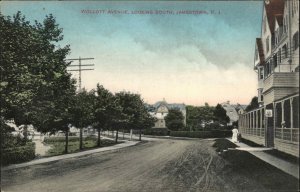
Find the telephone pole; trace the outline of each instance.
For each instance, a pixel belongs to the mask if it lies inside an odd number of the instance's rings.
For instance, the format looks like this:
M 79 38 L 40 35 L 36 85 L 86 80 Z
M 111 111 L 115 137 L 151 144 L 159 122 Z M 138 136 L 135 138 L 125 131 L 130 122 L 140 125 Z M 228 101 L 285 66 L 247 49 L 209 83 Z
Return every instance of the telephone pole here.
M 81 67 L 90 66 L 94 66 L 94 64 L 83 64 L 81 63 L 83 59 L 84 60 L 92 60 L 95 58 L 82 58 L 80 57 L 77 59 L 78 58 L 74 59 L 66 59 L 69 60 L 73 61 L 78 60 L 79 64 L 77 65 L 70 65 L 67 67 L 78 67 L 78 69 L 71 69 L 66 71 L 78 71 L 79 73 L 78 83 L 79 89 L 79 93 L 81 90 L 81 72 L 84 71 L 90 70 L 94 70 L 95 69 L 87 68 L 83 68 Z

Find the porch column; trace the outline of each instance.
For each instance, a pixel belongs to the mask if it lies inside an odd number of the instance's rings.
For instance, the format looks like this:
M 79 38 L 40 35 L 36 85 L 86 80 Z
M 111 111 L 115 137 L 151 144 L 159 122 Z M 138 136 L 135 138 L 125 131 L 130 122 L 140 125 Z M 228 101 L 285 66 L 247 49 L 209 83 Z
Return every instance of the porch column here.
M 259 133 L 258 120 L 258 110 L 256 110 L 255 113 L 256 119 L 255 117 L 256 123 L 256 135 L 259 135 L 258 131 Z
M 255 123 L 254 115 L 255 115 L 253 111 L 252 113 L 252 133 L 254 136 L 253 132 L 254 134 L 255 124 L 254 121 Z
M 262 116 L 262 109 L 260 109 L 260 136 L 262 136 L 262 129 L 263 131 L 262 126 L 263 128 L 262 123 L 263 125 Z
M 282 116 L 282 122 L 280 123 L 283 123 L 284 119 L 284 101 L 281 102 Z M 283 139 L 283 128 L 281 125 L 281 139 Z
M 292 106 L 293 102 L 293 98 L 290 98 L 289 102 L 290 100 L 290 127 L 291 141 L 293 141 L 293 129 L 292 131 L 293 125 L 293 104 Z
M 282 120 L 281 125 L 283 122 L 284 120 L 285 122 L 284 115 L 284 101 L 281 102 L 282 116 Z
M 291 127 L 289 128 L 293 128 L 293 98 L 290 98 L 290 121 Z

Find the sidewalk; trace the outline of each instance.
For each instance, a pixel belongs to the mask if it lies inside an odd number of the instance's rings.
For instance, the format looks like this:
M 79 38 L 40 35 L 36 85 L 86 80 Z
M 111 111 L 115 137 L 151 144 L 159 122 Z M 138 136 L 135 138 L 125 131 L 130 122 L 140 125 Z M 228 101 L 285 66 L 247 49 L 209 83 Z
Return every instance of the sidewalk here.
M 140 142 L 136 141 L 132 141 L 122 140 L 125 142 L 123 143 L 107 147 L 100 148 L 96 149 L 79 152 L 75 153 L 62 155 L 44 158 L 33 160 L 32 161 L 18 164 L 13 164 L 5 167 L 1 167 L 1 170 L 6 171 L 4 170 L 8 170 L 25 167 L 33 165 L 41 164 L 45 163 L 52 162 L 64 159 L 79 157 L 105 151 L 115 150 L 135 145 Z
M 251 147 L 243 143 L 239 142 L 240 143 L 233 143 L 236 144 L 238 147 L 234 149 L 238 150 L 242 150 L 247 151 L 251 154 L 264 161 L 281 170 L 299 179 L 299 165 L 297 164 L 291 163 L 279 158 L 272 155 L 268 154 L 262 151 L 269 150 L 273 149 L 272 148 L 260 147 Z M 231 139 L 227 138 L 228 140 L 232 142 Z

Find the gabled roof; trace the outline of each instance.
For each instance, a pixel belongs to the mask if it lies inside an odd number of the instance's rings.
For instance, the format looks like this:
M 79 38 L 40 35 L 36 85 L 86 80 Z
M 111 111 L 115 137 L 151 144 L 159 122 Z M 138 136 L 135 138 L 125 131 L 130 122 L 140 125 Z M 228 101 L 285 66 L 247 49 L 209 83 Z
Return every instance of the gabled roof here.
M 275 17 L 279 26 L 282 26 L 283 24 L 283 15 L 282 14 L 279 14 L 275 15 Z
M 269 26 L 271 33 L 274 33 L 275 23 L 275 16 L 278 15 L 283 15 L 284 11 L 284 8 L 285 0 L 269 0 L 268 3 L 263 4 L 265 5 L 265 6 L 267 18 L 268 20 Z
M 169 104 L 165 101 L 158 101 L 160 102 L 156 102 L 153 106 L 156 110 L 157 109 L 162 105 L 166 106 L 168 109 L 176 109 L 176 108 L 180 110 L 185 110 L 186 107 L 185 104 L 176 104 L 178 103 Z
M 261 38 L 256 38 L 256 43 L 257 49 L 259 56 L 260 61 L 260 65 L 263 65 L 265 60 L 263 48 L 262 42 Z

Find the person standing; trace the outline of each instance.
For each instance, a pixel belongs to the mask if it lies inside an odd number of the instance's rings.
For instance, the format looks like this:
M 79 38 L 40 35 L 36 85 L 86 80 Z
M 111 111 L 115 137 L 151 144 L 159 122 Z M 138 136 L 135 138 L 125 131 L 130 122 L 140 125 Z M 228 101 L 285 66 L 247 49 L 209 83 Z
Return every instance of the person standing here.
M 236 127 L 235 125 L 232 131 L 233 135 L 232 136 L 232 142 L 237 143 L 238 141 L 238 134 L 239 132 L 237 128 Z

